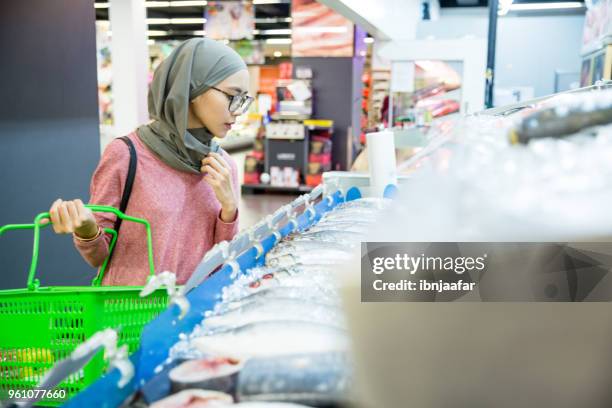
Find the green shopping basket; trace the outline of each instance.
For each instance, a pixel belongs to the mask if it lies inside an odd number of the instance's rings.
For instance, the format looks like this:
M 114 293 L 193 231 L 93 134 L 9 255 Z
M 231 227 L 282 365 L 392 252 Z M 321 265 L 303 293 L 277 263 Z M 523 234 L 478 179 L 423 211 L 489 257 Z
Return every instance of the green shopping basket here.
M 9 399 L 9 391 L 24 391 L 34 389 L 47 369 L 55 362 L 68 357 L 75 348 L 98 331 L 107 328 L 113 328 L 119 330 L 119 346 L 127 343 L 130 354 L 137 349 L 143 327 L 168 306 L 168 295 L 162 288 L 143 299 L 139 295 L 141 286 L 100 286 L 109 258 L 105 260 L 91 286 L 79 287 L 42 287 L 35 277 L 38 260 L 40 229 L 50 223 L 41 225 L 41 220 L 49 218 L 49 212 L 38 214 L 33 224 L 6 225 L 0 228 L 0 235 L 9 230 L 34 229 L 33 252 L 26 289 L 5 290 L 0 292 L 0 400 Z M 64 380 L 56 389 L 59 397 L 44 399 L 38 404 L 48 406 L 58 406 L 92 383 L 106 371 L 108 364 L 99 353 L 83 369 Z M 154 275 L 151 229 L 149 223 L 145 220 L 128 216 L 113 207 L 93 205 L 86 205 L 91 211 L 112 213 L 125 220 L 143 224 L 146 228 L 150 276 Z M 109 255 L 114 248 L 118 234 L 112 229 L 104 229 L 113 236 L 109 248 Z

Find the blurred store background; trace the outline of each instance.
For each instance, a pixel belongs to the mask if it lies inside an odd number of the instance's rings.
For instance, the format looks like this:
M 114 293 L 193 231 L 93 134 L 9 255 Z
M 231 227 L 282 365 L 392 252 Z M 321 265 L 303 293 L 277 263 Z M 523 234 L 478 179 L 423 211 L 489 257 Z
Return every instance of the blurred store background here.
M 17 64 L 0 64 L 1 86 L 5 95 L 0 112 L 2 151 L 6 158 L 2 165 L 2 224 L 26 218 L 46 208 L 59 192 L 62 197 L 88 197 L 89 179 L 101 153 L 112 137 L 123 136 L 148 119 L 146 98 L 153 71 L 181 40 L 204 36 L 222 41 L 236 49 L 248 64 L 251 77 L 251 93 L 257 100 L 220 144 L 237 160 L 241 183 L 241 228 L 249 227 L 273 210 L 321 182 L 323 172 L 334 170 L 366 171 L 365 133 L 390 126 L 405 133 L 397 147 L 398 158 L 407 158 L 419 150 L 432 124 L 461 114 L 477 112 L 488 106 L 501 106 L 591 84 L 610 75 L 610 55 L 602 39 L 609 30 L 608 2 L 499 1 L 494 4 L 498 11 L 493 25 L 489 3 L 483 0 L 381 0 L 374 2 L 339 0 L 166 1 L 118 0 L 86 2 L 26 0 L 1 4 L 0 44 L 6 60 Z M 75 279 L 82 262 L 67 243 L 50 243 L 50 250 L 61 250 L 69 261 L 50 265 Z M 28 244 L 26 238 L 14 247 L 27 260 Z M 21 276 L 9 277 L 6 287 L 21 286 Z M 54 174 L 36 168 L 55 168 Z

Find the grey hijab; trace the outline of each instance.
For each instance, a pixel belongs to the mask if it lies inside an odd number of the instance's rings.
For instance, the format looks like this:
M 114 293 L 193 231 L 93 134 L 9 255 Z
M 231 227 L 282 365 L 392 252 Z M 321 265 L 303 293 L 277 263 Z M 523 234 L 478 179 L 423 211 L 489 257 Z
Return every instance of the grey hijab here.
M 246 68 L 244 61 L 233 49 L 219 42 L 204 38 L 195 38 L 182 42 L 156 70 L 148 93 L 148 110 L 153 122 L 138 128 L 137 133 L 142 142 L 167 164 L 180 171 L 200 174 L 201 160 L 209 153 L 218 151 L 219 147 L 212 139 L 213 135 L 206 129 L 187 129 L 189 102 L 234 73 Z

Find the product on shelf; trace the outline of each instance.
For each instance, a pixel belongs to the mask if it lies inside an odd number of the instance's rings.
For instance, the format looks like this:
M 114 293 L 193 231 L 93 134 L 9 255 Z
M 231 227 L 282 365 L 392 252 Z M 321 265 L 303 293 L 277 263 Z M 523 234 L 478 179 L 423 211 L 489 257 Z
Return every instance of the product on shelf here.
M 260 176 L 264 170 L 264 166 L 263 157 L 259 157 L 257 152 L 252 152 L 246 155 L 244 169 L 243 184 L 259 184 L 260 180 Z
M 278 106 L 277 112 L 280 119 L 303 119 L 308 118 L 312 115 L 313 111 L 312 85 L 310 80 L 292 80 L 279 80 L 276 90 L 277 94 Z
M 306 174 L 308 147 L 308 136 L 302 124 L 291 121 L 289 122 L 274 122 L 267 125 L 266 130 L 265 148 L 266 164 L 265 169 L 270 172 L 271 182 L 272 186 L 297 187 L 303 183 L 302 177 Z
M 310 153 L 315 154 L 330 153 L 332 148 L 332 141 L 327 138 L 319 136 L 312 136 L 310 143 Z
M 309 163 L 309 173 L 306 177 L 306 184 L 313 187 L 321 184 L 322 180 L 322 176 L 324 172 L 331 170 L 331 163 L 327 165 L 323 165 L 319 163 Z
M 309 157 L 309 163 L 318 163 L 324 165 L 331 165 L 332 158 L 331 153 L 314 154 L 310 154 Z
M 250 185 L 260 184 L 262 180 L 262 174 L 257 172 L 245 172 L 243 178 L 243 184 Z
M 332 170 L 331 169 L 331 162 L 326 163 L 310 162 L 308 165 L 308 174 L 311 175 L 321 174 L 321 173 Z
M 263 153 L 262 154 L 262 156 L 265 150 L 265 149 L 263 137 L 259 137 L 258 135 L 258 137 L 254 142 L 253 148 L 253 152 Z
M 304 180 L 308 186 L 315 186 L 321 183 L 322 179 L 322 173 L 332 169 L 332 147 L 333 121 L 329 120 L 311 120 L 303 122 L 308 130 L 310 138 L 308 162 L 307 174 Z
M 293 74 L 293 64 L 289 62 L 285 62 L 278 64 L 279 75 L 279 79 L 283 80 L 286 79 L 291 79 Z
M 270 173 L 271 179 L 270 183 L 272 186 L 285 187 L 298 187 L 300 184 L 300 171 L 292 167 L 284 167 L 272 166 L 270 169 Z
M 246 155 L 245 160 L 244 167 L 243 184 L 248 185 L 260 184 L 261 175 L 265 169 L 265 128 L 262 124 L 263 119 L 261 115 L 257 115 L 259 118 L 259 124 L 255 138 L 253 141 L 253 150 Z
M 306 185 L 314 187 L 322 183 L 322 174 L 310 174 L 306 176 Z

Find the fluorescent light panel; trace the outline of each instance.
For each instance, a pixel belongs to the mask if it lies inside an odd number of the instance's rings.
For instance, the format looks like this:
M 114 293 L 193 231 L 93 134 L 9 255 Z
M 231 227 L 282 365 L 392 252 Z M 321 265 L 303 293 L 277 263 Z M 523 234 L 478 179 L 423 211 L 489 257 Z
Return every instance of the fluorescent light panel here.
M 276 38 L 272 39 L 267 39 L 266 42 L 268 44 L 291 44 L 292 42 L 293 41 L 289 38 Z
M 165 36 L 169 35 L 169 32 L 167 31 L 153 30 L 149 30 L 148 29 L 147 34 L 149 37 L 158 36 Z
M 158 24 L 171 24 L 170 21 L 170 19 L 164 18 L 147 18 L 146 20 L 147 24 L 151 25 Z
M 109 8 L 109 3 L 94 3 L 94 7 L 97 9 L 100 9 Z
M 553 3 L 531 3 L 513 4 L 509 7 L 511 11 L 525 11 L 542 10 L 565 9 L 582 8 L 585 4 L 578 2 L 555 2 Z
M 166 18 L 147 18 L 146 22 L 150 25 L 156 25 L 154 24 L 162 25 L 171 24 L 169 25 L 190 24 L 202 24 L 206 23 L 206 18 L 174 18 L 170 19 Z
M 267 30 L 254 30 L 253 32 L 254 34 L 265 35 L 291 35 L 292 31 L 291 29 L 271 29 Z

